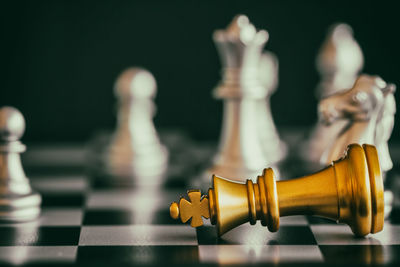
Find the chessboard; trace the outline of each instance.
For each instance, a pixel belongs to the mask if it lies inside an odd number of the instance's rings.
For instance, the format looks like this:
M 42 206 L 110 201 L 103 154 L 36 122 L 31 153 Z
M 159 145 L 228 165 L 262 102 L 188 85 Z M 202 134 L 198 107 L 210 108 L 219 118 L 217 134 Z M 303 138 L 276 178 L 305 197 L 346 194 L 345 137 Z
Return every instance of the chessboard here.
M 246 266 L 250 264 L 295 265 L 395 265 L 400 263 L 400 216 L 396 206 L 386 221 L 382 232 L 362 238 L 354 237 L 349 227 L 316 217 L 296 216 L 281 218 L 281 226 L 278 232 L 270 233 L 267 228 L 260 225 L 245 224 L 227 233 L 221 237 L 217 237 L 215 227 L 208 223 L 198 228 L 192 228 L 172 219 L 169 214 L 169 204 L 186 193 L 189 183 L 179 181 L 191 179 L 196 171 L 203 167 L 200 163 L 209 158 L 214 146 L 196 143 L 186 138 L 184 143 L 178 135 L 170 134 L 166 143 L 179 143 L 186 147 L 185 152 L 177 150 L 170 156 L 173 162 L 170 176 L 166 180 L 175 181 L 158 188 L 142 189 L 106 186 L 93 184 L 86 166 L 88 144 L 30 144 L 27 151 L 23 156 L 24 168 L 34 188 L 41 193 L 43 199 L 40 219 L 32 222 L 0 225 L 0 263 L 14 265 L 41 265 L 45 264 L 95 266 L 104 265 L 111 266 L 122 265 L 127 266 L 150 265 L 168 266 L 181 265 L 223 265 L 236 264 Z

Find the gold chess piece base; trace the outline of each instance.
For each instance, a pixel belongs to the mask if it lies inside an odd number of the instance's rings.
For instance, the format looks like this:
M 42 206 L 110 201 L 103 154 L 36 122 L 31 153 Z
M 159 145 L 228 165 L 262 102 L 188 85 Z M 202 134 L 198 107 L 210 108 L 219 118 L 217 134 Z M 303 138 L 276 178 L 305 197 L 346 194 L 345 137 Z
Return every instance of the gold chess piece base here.
M 212 181 L 213 185 L 208 192 L 208 196 L 201 196 L 199 191 L 193 190 L 188 192 L 191 203 L 182 197 L 178 203 L 172 203 L 170 207 L 171 216 L 176 219 L 180 218 L 184 223 L 190 219 L 193 227 L 201 226 L 203 222 L 201 217 L 210 218 L 212 224 L 217 226 L 218 235 L 221 235 L 241 224 L 248 222 L 253 225 L 258 220 L 271 231 L 277 231 L 279 227 L 279 220 L 280 216 L 301 215 L 314 215 L 332 219 L 338 222 L 348 224 L 356 236 L 363 236 L 381 231 L 383 227 L 384 217 L 384 194 L 382 177 L 376 148 L 371 145 L 363 145 L 353 144 L 348 146 L 345 156 L 324 169 L 311 175 L 295 179 L 276 182 L 274 171 L 270 168 L 264 170 L 262 176 L 258 176 L 256 184 L 249 180 L 244 183 L 230 181 L 213 175 Z

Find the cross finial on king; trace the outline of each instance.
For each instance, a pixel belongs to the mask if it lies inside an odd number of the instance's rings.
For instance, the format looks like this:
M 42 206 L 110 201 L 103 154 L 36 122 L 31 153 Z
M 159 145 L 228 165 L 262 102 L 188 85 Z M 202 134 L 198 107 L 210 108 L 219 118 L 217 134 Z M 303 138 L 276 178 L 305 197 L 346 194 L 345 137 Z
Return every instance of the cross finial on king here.
M 202 198 L 200 190 L 189 190 L 188 194 L 190 202 L 181 196 L 179 203 L 173 202 L 170 207 L 170 214 L 172 218 L 177 219 L 180 217 L 181 221 L 184 223 L 188 221 L 191 217 L 191 227 L 197 227 L 203 225 L 202 217 L 209 219 L 210 215 L 208 198 L 204 196 Z

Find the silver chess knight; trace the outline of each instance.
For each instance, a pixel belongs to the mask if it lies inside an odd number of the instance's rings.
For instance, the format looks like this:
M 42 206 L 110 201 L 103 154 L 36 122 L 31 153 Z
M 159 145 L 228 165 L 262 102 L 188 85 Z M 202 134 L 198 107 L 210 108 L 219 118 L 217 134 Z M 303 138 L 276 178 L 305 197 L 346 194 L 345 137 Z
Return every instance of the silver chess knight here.
M 25 121 L 23 115 L 16 109 L 12 107 L 2 107 L 0 110 L 0 222 L 19 222 L 32 220 L 38 217 L 40 213 L 41 196 L 31 188 L 28 178 L 26 176 L 21 163 L 20 154 L 26 150 L 26 146 L 19 141 L 25 130 Z
M 331 27 L 317 57 L 317 68 L 322 80 L 317 87 L 316 95 L 319 100 L 326 97 L 339 92 L 344 91 L 352 87 L 360 72 L 363 67 L 364 61 L 362 52 L 360 47 L 353 36 L 353 32 L 350 26 L 346 24 L 336 24 Z M 333 124 L 328 125 L 319 123 L 313 131 L 305 148 L 300 149 L 304 158 L 318 169 L 322 155 L 327 146 L 340 132 L 346 124 L 342 119 Z
M 162 179 L 166 171 L 168 163 L 168 154 L 167 150 L 160 142 L 153 122 L 153 118 L 155 111 L 154 98 L 156 94 L 156 82 L 152 74 L 146 70 L 139 68 L 131 68 L 124 71 L 118 78 L 115 85 L 115 93 L 118 99 L 118 117 L 117 128 L 111 139 L 110 145 L 106 151 L 105 163 L 108 173 L 116 184 L 147 185 L 157 185 L 162 182 Z
M 379 77 L 366 75 L 361 75 L 356 81 L 352 88 L 343 92 L 340 92 L 325 98 L 319 103 L 319 111 L 320 123 L 328 125 L 333 125 L 339 121 L 344 121 L 345 124 L 339 133 L 327 146 L 321 157 L 321 164 L 326 164 L 340 158 L 348 145 L 352 143 L 366 143 L 375 145 L 379 154 L 381 168 L 384 173 L 391 169 L 393 165 L 389 154 L 387 142 L 392 132 L 394 124 L 394 117 L 396 108 L 394 95 L 395 87 L 393 84 L 388 84 Z
M 257 31 L 245 15 L 240 15 L 235 17 L 227 29 L 215 31 L 213 37 L 220 55 L 223 67 L 223 75 L 222 80 L 214 91 L 214 96 L 224 101 L 224 109 L 222 131 L 218 152 L 214 159 L 212 167 L 206 171 L 205 178 L 208 182 L 212 174 L 235 180 L 240 180 L 255 177 L 266 166 L 274 165 L 284 157 L 286 152 L 286 147 L 279 138 L 272 117 L 268 98 L 276 88 L 277 82 L 277 59 L 270 53 L 261 53 L 269 37 L 267 32 L 263 30 Z

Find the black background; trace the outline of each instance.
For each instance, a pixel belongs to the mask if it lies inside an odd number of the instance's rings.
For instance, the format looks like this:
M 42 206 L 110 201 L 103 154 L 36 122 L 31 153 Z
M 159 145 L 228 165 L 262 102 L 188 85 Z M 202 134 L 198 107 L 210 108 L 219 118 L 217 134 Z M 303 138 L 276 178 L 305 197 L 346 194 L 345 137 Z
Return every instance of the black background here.
M 211 91 L 220 79 L 220 62 L 211 37 L 215 29 L 225 28 L 236 14 L 247 14 L 255 27 L 269 30 L 270 38 L 266 48 L 278 55 L 280 67 L 280 80 L 278 89 L 271 99 L 274 119 L 279 127 L 294 126 L 311 126 L 316 120 L 316 102 L 314 91 L 319 78 L 315 68 L 315 57 L 329 26 L 336 22 L 346 22 L 352 26 L 365 57 L 364 72 L 381 75 L 385 80 L 400 85 L 399 70 L 400 57 L 398 9 L 394 1 L 268 1 L 98 1 L 24 1 L 2 2 L 0 9 L 1 45 L 1 76 L 0 105 L 12 105 L 22 110 L 27 122 L 27 129 L 24 140 L 32 142 L 63 141 L 85 141 L 99 129 L 112 129 L 115 125 L 115 101 L 112 90 L 115 78 L 124 69 L 130 66 L 141 66 L 153 72 L 158 84 L 156 125 L 160 128 L 182 128 L 196 138 L 216 140 L 219 134 L 222 115 L 222 104 L 211 97 Z M 400 141 L 400 127 L 398 119 L 392 137 L 392 142 Z

